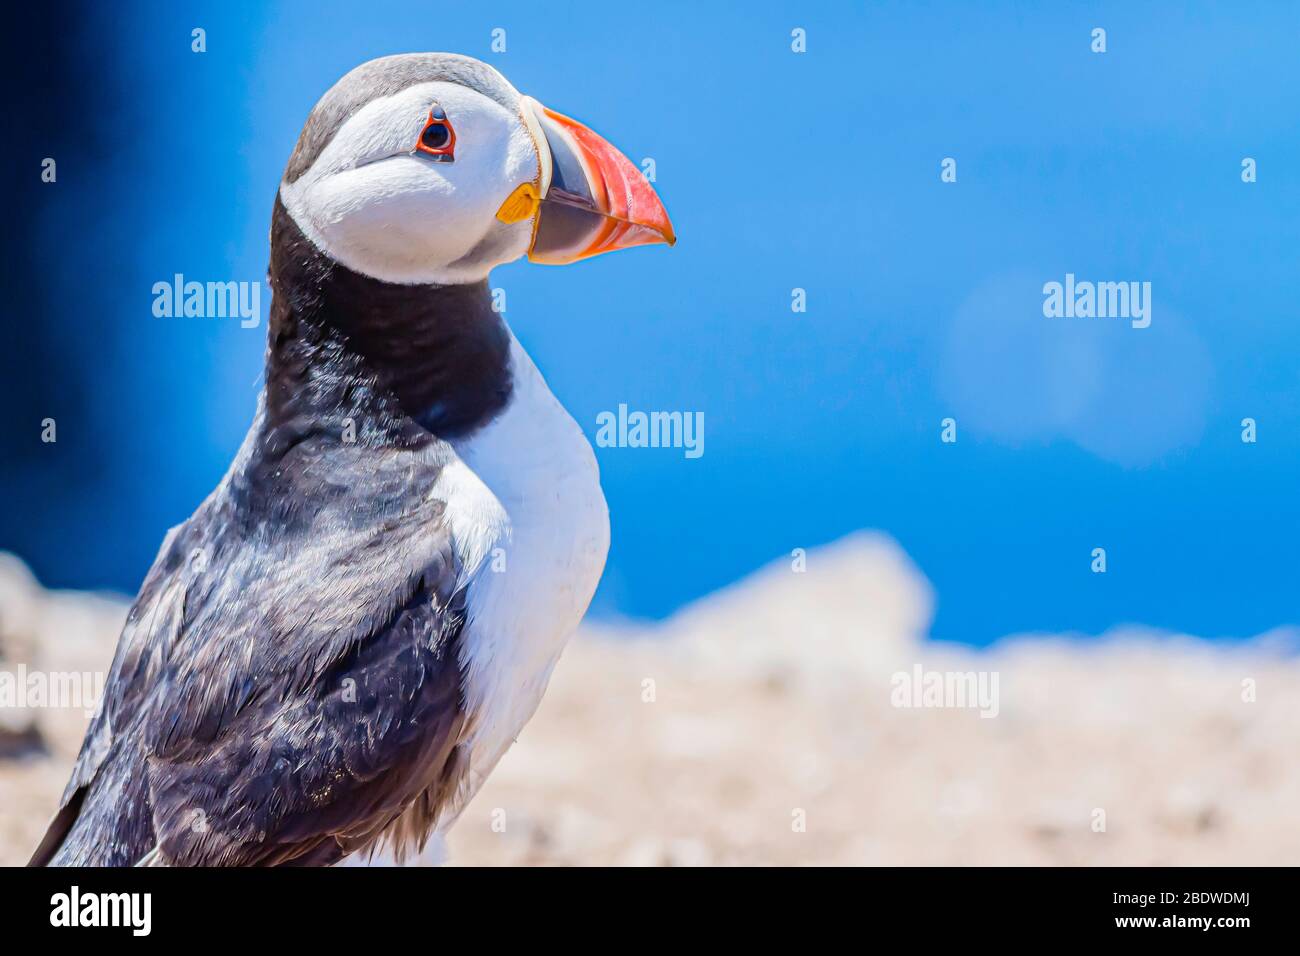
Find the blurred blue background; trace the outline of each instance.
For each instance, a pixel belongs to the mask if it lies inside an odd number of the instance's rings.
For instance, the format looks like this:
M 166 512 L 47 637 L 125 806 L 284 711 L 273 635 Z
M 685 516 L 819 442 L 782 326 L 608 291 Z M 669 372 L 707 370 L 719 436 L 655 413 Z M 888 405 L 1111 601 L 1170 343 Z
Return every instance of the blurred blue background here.
M 280 4 L 115 5 L 111 11 L 66 9 L 57 32 L 16 25 L 24 78 L 14 110 L 4 375 L 1 546 L 23 556 L 47 585 L 135 590 L 168 527 L 185 519 L 223 475 L 256 404 L 266 329 L 227 319 L 158 319 L 150 312 L 155 281 L 259 280 L 266 272 L 268 219 L 281 171 L 311 105 L 344 71 L 373 56 L 413 50 L 455 51 L 487 59 L 522 91 L 589 124 L 638 162 L 649 156 L 681 242 L 553 269 L 514 263 L 492 277 L 508 294 L 507 319 L 590 438 L 603 409 L 703 410 L 706 454 L 693 461 L 674 449 L 597 449 L 613 520 L 613 550 L 593 615 L 658 618 L 775 558 L 871 526 L 893 534 L 937 589 L 936 637 L 979 644 L 1024 629 L 1093 633 L 1129 621 L 1229 639 L 1300 621 L 1296 550 L 1300 525 L 1299 134 L 1300 14 L 1294 4 L 817 4 L 462 4 L 318 1 Z M 1121 320 L 1043 318 L 1041 286 L 1065 277 L 1152 283 L 1152 327 L 1137 331 Z M 57 184 L 38 182 L 42 157 L 58 159 Z M 1107 548 L 1108 573 L 1090 573 L 1092 548 Z M 1257 159 L 1258 183 L 1241 182 L 1242 157 Z M 940 443 L 941 419 L 957 420 L 958 442 Z M 58 443 L 40 443 L 44 417 L 57 419 Z M 1258 420 L 1258 443 L 1241 442 L 1242 418 Z M 957 159 L 958 182 L 940 182 L 942 158 Z M 1090 52 L 1092 28 L 1107 29 L 1107 53 Z M 191 53 L 192 28 L 206 29 L 207 53 Z M 807 313 L 791 312 L 791 289 L 806 289 Z M 807 30 L 807 53 L 791 52 L 793 28 Z M 492 29 L 506 29 L 507 52 L 491 53 Z

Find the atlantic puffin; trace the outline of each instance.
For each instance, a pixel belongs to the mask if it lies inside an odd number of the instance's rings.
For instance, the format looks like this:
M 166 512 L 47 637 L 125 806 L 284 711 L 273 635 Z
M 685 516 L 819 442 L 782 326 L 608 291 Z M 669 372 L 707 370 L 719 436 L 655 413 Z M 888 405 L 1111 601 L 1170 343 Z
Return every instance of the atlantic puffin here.
M 487 279 L 491 268 L 521 258 L 558 265 L 632 246 L 675 242 L 673 227 L 653 188 L 632 162 L 586 126 L 521 94 L 492 67 L 466 56 L 433 53 L 384 56 L 349 71 L 312 109 L 282 176 L 271 219 L 269 280 L 272 292 L 264 386 L 249 433 L 223 480 L 187 521 L 169 531 L 126 619 L 103 696 L 53 820 L 32 865 L 329 865 L 379 852 L 403 858 L 445 833 L 536 710 L 565 643 L 586 611 L 603 569 L 609 541 L 608 514 L 592 449 L 494 307 Z

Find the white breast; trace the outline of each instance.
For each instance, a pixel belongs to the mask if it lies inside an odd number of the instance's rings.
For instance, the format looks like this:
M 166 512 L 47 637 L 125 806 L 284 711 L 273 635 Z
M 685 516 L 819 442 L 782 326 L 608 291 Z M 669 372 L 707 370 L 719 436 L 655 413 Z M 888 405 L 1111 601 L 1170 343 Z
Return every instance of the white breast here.
M 463 565 L 468 569 L 468 619 L 460 640 L 470 724 L 466 741 L 471 763 L 454 804 L 440 817 L 439 830 L 447 828 L 536 710 L 562 649 L 587 609 L 602 572 L 609 545 L 608 515 L 593 451 L 578 425 L 559 403 L 522 347 L 512 342 L 514 385 L 511 402 L 502 416 L 454 447 L 460 459 L 444 469 L 433 492 L 447 503 L 446 515 Z

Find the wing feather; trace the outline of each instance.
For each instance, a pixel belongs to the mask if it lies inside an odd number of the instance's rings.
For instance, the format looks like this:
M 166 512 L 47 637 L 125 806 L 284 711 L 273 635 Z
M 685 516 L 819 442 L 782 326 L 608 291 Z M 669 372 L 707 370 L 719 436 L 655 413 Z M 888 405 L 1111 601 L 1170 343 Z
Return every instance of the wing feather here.
M 190 520 L 169 534 L 123 629 L 100 713 L 93 719 L 54 823 L 32 860 L 33 864 L 294 865 L 331 863 L 353 850 L 371 845 L 386 831 L 420 843 L 436 818 L 440 794 L 454 793 L 462 763 L 456 752 L 466 721 L 459 647 L 465 620 L 465 569 L 460 566 L 440 500 L 410 495 L 411 486 L 433 488 L 438 463 L 406 456 L 387 467 L 372 458 L 350 479 L 356 488 L 333 482 L 327 495 L 278 500 L 251 520 L 236 479 L 228 478 Z

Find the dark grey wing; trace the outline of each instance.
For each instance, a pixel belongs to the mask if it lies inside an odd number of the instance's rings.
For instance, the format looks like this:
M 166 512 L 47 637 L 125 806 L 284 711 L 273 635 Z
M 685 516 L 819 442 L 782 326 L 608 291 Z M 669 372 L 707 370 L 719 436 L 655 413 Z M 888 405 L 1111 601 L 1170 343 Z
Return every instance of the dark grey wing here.
M 60 815 L 34 861 L 66 865 L 130 865 L 157 849 L 156 861 L 180 865 L 326 864 L 371 843 L 406 810 L 454 787 L 458 766 L 455 751 L 465 719 L 458 645 L 465 619 L 462 579 L 440 501 L 427 496 L 384 494 L 392 486 L 429 488 L 433 479 L 403 465 L 382 481 L 370 464 L 367 478 L 376 494 L 329 499 L 282 497 L 285 502 L 312 500 L 311 513 L 276 513 L 274 525 L 247 520 L 223 487 L 166 544 L 122 636 L 102 711 L 88 734 Z
M 236 865 L 327 864 L 371 843 L 421 795 L 446 790 L 457 769 L 453 754 L 464 720 L 458 650 L 464 615 L 461 592 L 439 593 L 444 569 L 432 569 L 372 634 L 364 635 L 313 673 L 289 674 L 262 684 L 249 672 L 220 706 L 189 711 L 172 703 L 160 709 L 147 738 L 146 774 L 157 842 L 163 859 L 176 865 Z

